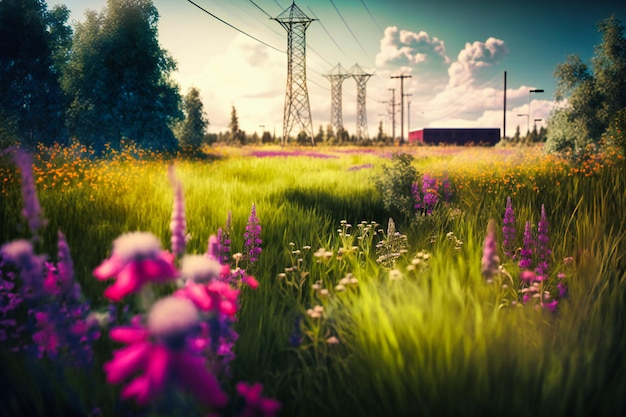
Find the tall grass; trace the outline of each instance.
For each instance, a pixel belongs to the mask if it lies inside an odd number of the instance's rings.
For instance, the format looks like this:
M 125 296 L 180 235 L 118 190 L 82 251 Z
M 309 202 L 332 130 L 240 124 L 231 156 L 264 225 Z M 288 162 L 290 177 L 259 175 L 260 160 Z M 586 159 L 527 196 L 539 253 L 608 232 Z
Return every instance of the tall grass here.
M 253 202 L 263 226 L 263 252 L 253 272 L 261 284 L 257 291 L 244 290 L 239 318 L 233 380 L 261 381 L 267 394 L 282 401 L 284 416 L 541 415 L 624 415 L 626 404 L 621 398 L 626 382 L 626 364 L 620 359 L 626 345 L 624 304 L 626 292 L 626 180 L 624 164 L 606 162 L 579 170 L 534 151 L 501 150 L 497 159 L 488 151 L 474 148 L 416 149 L 414 166 L 422 173 L 449 175 L 455 191 L 452 206 L 420 222 L 398 225 L 408 235 L 409 251 L 396 264 L 402 279 L 390 280 L 390 271 L 377 265 L 373 245 L 363 250 L 364 240 L 350 240 L 336 232 L 342 219 L 352 224 L 355 239 L 358 222 L 374 220 L 386 231 L 387 217 L 372 180 L 388 160 L 371 153 L 337 153 L 334 159 L 295 157 L 258 158 L 236 155 L 213 161 L 176 161 L 177 174 L 184 186 L 190 252 L 204 253 L 208 237 L 224 224 L 228 211 L 233 212 L 233 252 L 243 249 L 243 230 Z M 82 167 L 81 176 L 53 182 L 41 161 L 40 199 L 48 222 L 42 250 L 54 253 L 57 228 L 66 233 L 82 288 L 97 308 L 105 305 L 101 284 L 90 273 L 108 254 L 112 240 L 124 231 L 151 230 L 168 246 L 172 193 L 166 175 L 168 161 L 119 158 Z M 512 278 L 486 283 L 480 272 L 482 244 L 489 218 L 501 220 L 508 195 L 516 210 L 518 247 L 526 220 L 537 225 L 541 204 L 545 205 L 550 227 L 552 279 L 562 270 L 564 257 L 574 257 L 574 271 L 566 278 L 570 296 L 560 302 L 556 313 L 530 307 L 503 307 L 503 300 L 518 283 L 519 269 L 514 260 L 501 259 Z M 1 214 L 4 241 L 23 235 L 18 184 L 14 170 L 7 164 L 1 166 L 5 177 Z M 107 388 L 99 371 L 95 380 L 96 403 L 105 410 L 121 415 L 115 389 Z M 334 288 L 350 272 L 359 285 L 342 293 Z M 105 336 L 98 345 L 100 362 L 109 359 L 111 345 Z M 310 318 L 305 311 L 319 304 L 325 308 L 321 319 Z M 426 267 L 410 268 L 419 251 L 427 254 Z M 73 159 L 54 157 L 55 166 L 77 168 Z M 301 266 L 292 281 L 279 275 L 295 264 Z M 313 254 L 321 246 L 333 252 L 331 259 L 322 260 Z M 319 280 L 330 295 L 322 296 L 312 286 Z M 450 231 L 464 244 L 458 249 L 446 236 Z M 85 377 L 73 374 L 66 386 Z M 297 347 L 289 343 L 295 334 L 300 339 Z M 349 252 L 353 244 L 365 252 Z M 370 163 L 372 168 L 349 170 Z M 333 335 L 340 343 L 327 342 Z

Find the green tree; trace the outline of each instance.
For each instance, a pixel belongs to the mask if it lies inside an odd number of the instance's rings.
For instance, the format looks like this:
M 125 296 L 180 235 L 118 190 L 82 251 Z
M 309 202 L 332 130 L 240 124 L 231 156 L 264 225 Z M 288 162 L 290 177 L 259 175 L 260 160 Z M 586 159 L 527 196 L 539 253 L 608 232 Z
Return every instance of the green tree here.
M 180 123 L 178 131 L 178 137 L 181 147 L 195 151 L 199 150 L 202 145 L 206 129 L 209 123 L 204 111 L 202 102 L 200 98 L 200 93 L 197 88 L 191 87 L 183 100 L 183 108 L 185 115 L 185 119 Z
M 0 122 L 5 140 L 10 137 L 28 145 L 34 145 L 39 142 L 49 144 L 55 141 L 65 142 L 68 136 L 65 134 L 63 117 L 65 102 L 59 83 L 59 68 L 55 67 L 55 57 L 57 43 L 62 37 L 55 30 L 64 27 L 68 14 L 54 12 L 49 14 L 45 0 L 1 0 L 0 5 Z M 48 26 L 52 22 L 55 26 Z
M 585 148 L 587 144 L 598 142 L 619 110 L 626 107 L 626 40 L 624 36 L 624 26 L 613 16 L 612 16 L 598 23 L 598 29 L 602 36 L 602 41 L 595 49 L 595 55 L 592 59 L 590 68 L 576 55 L 569 55 L 565 62 L 557 66 L 554 73 L 557 83 L 557 100 L 567 97 L 567 105 L 553 112 L 548 122 L 546 151 L 550 152 L 566 150 L 578 151 Z
M 134 140 L 142 147 L 160 150 L 171 150 L 178 146 L 171 128 L 183 117 L 181 99 L 178 88 L 170 79 L 170 75 L 176 68 L 175 62 L 158 43 L 158 13 L 151 0 L 107 0 L 107 6 L 99 13 L 88 11 L 85 22 L 77 24 L 70 60 L 63 81 L 63 86 L 71 98 L 68 114 L 68 126 L 70 133 L 84 143 L 101 150 L 106 142 L 115 146 L 122 139 Z
M 236 107 L 232 106 L 231 112 L 231 116 L 229 124 L 230 141 L 239 144 L 243 144 L 241 131 L 239 127 L 239 122 Z
M 517 125 L 515 133 L 512 139 L 512 143 L 516 145 L 519 145 L 521 141 L 520 125 Z
M 386 141 L 386 136 L 383 129 L 383 123 L 381 120 L 379 123 L 378 132 L 376 137 L 376 141 L 382 143 Z
M 318 132 L 315 137 L 315 142 L 320 144 L 324 142 L 324 132 L 322 124 L 321 126 L 320 124 Z

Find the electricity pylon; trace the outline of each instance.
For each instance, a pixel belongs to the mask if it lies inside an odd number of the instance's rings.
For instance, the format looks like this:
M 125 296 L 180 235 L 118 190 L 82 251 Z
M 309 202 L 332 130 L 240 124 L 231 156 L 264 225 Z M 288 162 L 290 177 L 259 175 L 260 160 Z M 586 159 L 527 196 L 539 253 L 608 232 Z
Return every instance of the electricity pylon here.
M 331 124 L 335 130 L 336 133 L 343 129 L 342 112 L 342 84 L 345 79 L 351 77 L 351 74 L 345 72 L 340 63 L 328 74 L 323 74 L 331 83 Z
M 357 84 L 357 124 L 356 135 L 359 141 L 365 138 L 368 138 L 367 125 L 366 100 L 366 83 L 373 74 L 371 73 L 366 73 L 357 63 L 348 71 L 351 73 Z
M 288 44 L 287 51 L 288 61 L 287 84 L 284 109 L 283 128 L 283 136 L 281 142 L 283 146 L 288 139 L 294 125 L 297 125 L 300 129 L 298 133 L 304 131 L 310 136 L 312 144 L 315 144 L 309 99 L 306 80 L 306 45 L 305 32 L 311 22 L 318 19 L 312 19 L 305 15 L 299 7 L 293 2 L 291 6 L 283 11 L 279 16 L 273 19 L 280 23 L 287 32 Z

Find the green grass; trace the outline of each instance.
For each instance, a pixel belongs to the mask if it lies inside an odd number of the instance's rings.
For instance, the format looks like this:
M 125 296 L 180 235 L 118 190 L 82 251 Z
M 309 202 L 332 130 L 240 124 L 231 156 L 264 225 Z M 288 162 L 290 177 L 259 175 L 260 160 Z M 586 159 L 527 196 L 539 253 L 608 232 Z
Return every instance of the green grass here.
M 422 222 L 397 225 L 408 237 L 410 252 L 397 262 L 404 279 L 389 281 L 389 272 L 377 265 L 373 248 L 337 258 L 338 251 L 360 243 L 337 236 L 341 220 L 347 220 L 356 230 L 358 222 L 374 220 L 385 230 L 388 217 L 371 179 L 388 160 L 373 155 L 347 154 L 335 159 L 230 157 L 209 162 L 176 161 L 176 173 L 184 185 L 187 227 L 192 236 L 187 252 L 204 253 L 208 237 L 224 224 L 228 211 L 233 211 L 233 252 L 243 250 L 243 231 L 253 202 L 262 225 L 263 252 L 253 272 L 261 284 L 259 290 L 243 290 L 232 381 L 223 381 L 230 392 L 238 380 L 263 382 L 265 394 L 283 402 L 283 416 L 546 415 L 613 416 L 626 414 L 626 403 L 622 398 L 626 383 L 626 363 L 621 359 L 626 347 L 626 254 L 626 179 L 623 163 L 594 169 L 590 176 L 559 168 L 560 162 L 510 153 L 505 166 L 481 149 L 418 149 L 414 166 L 422 173 L 447 173 L 455 186 L 454 213 L 444 208 Z M 112 240 L 125 231 L 150 230 L 168 247 L 172 198 L 165 161 L 125 162 L 99 162 L 95 169 L 124 181 L 96 181 L 97 190 L 71 185 L 40 190 L 40 199 L 49 223 L 44 232 L 41 250 L 54 255 L 57 229 L 64 231 L 71 247 L 79 281 L 95 308 L 107 305 L 101 294 L 106 285 L 93 279 L 91 272 L 109 253 Z M 568 298 L 561 301 L 556 314 L 530 307 L 501 307 L 503 298 L 516 297 L 519 271 L 515 261 L 501 258 L 513 281 L 502 276 L 489 285 L 480 274 L 482 244 L 490 217 L 501 222 L 507 196 L 513 197 L 519 246 L 525 221 L 537 224 L 542 203 L 546 208 L 552 253 L 551 286 L 559 272 L 567 272 Z M 41 416 L 51 392 L 62 392 L 59 408 L 72 403 L 70 389 L 76 390 L 85 410 L 97 405 L 110 416 L 132 408 L 115 400 L 119 388 L 106 387 L 99 366 L 110 357 L 112 346 L 105 334 L 97 345 L 97 363 L 89 389 L 81 372 L 70 373 L 59 386 L 32 391 L 29 384 L 54 371 L 26 361 L 14 363 L 10 375 L 28 366 L 16 391 L 30 391 Z M 18 184 L 9 187 L 0 213 L 5 241 L 25 235 Z M 333 289 L 348 272 L 359 280 L 358 288 L 341 294 Z M 297 317 L 302 317 L 303 343 L 297 348 L 288 344 Z M 411 271 L 406 268 L 419 250 L 428 252 L 427 268 Z M 313 253 L 322 246 L 335 254 L 328 262 L 317 263 Z M 300 258 L 303 273 L 289 274 L 293 281 L 278 276 Z M 317 304 L 325 306 L 323 319 L 310 319 L 305 311 Z M 319 279 L 331 295 L 320 298 L 311 286 Z M 450 231 L 464 243 L 459 251 L 445 235 Z M 372 163 L 375 168 L 350 171 L 348 167 Z M 573 256 L 575 265 L 569 269 L 561 261 Z M 339 344 L 325 343 L 329 336 L 337 336 Z M 311 245 L 297 255 L 291 251 Z M 11 358 L 5 351 L 3 363 Z

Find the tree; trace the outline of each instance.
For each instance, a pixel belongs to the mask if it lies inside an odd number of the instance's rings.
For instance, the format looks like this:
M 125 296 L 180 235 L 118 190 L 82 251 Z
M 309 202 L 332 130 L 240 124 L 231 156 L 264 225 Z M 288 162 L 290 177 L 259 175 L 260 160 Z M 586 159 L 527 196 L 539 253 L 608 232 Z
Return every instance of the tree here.
M 320 124 L 318 132 L 315 137 L 315 143 L 320 143 L 320 144 L 324 142 L 324 132 L 322 124 L 321 126 Z
M 516 130 L 514 136 L 512 140 L 513 144 L 519 145 L 521 141 L 520 125 L 517 125 Z
M 183 117 L 181 99 L 178 88 L 170 79 L 170 73 L 176 69 L 176 63 L 158 43 L 158 13 L 151 0 L 109 0 L 101 13 L 87 12 L 85 22 L 77 24 L 71 56 L 63 81 L 64 90 L 72 97 L 68 112 L 68 125 L 70 132 L 82 142 L 101 150 L 106 143 L 116 146 L 123 139 L 136 141 L 140 146 L 157 150 L 172 150 L 178 146 L 171 128 Z
M 603 134 L 620 109 L 626 108 L 626 39 L 623 34 L 624 28 L 614 15 L 598 23 L 598 28 L 603 40 L 595 49 L 595 55 L 592 59 L 592 69 L 583 63 L 578 55 L 569 55 L 565 62 L 557 66 L 554 73 L 557 80 L 557 101 L 567 96 L 567 105 L 554 111 L 548 123 L 546 150 L 553 152 L 557 150 L 581 150 L 588 144 L 599 142 Z
M 64 27 L 68 15 L 61 12 L 49 14 L 44 0 L 1 0 L 0 5 L 0 124 L 2 124 L 5 138 L 12 137 L 28 145 L 34 145 L 39 142 L 50 144 L 55 141 L 64 142 L 67 138 L 64 129 L 64 120 L 63 116 L 65 102 L 58 78 L 59 68 L 55 67 L 55 57 L 57 42 L 63 37 L 52 31 Z M 54 27 L 48 26 L 52 22 Z
M 181 123 L 178 130 L 178 137 L 181 147 L 197 151 L 202 145 L 206 129 L 209 124 L 203 109 L 203 104 L 200 98 L 200 93 L 197 88 L 191 87 L 183 100 L 183 108 L 185 115 L 185 119 Z
M 230 140 L 239 144 L 243 144 L 241 131 L 240 131 L 238 118 L 237 113 L 235 106 L 232 106 L 231 113 L 231 118 L 229 124 Z
M 378 132 L 376 138 L 377 141 L 381 143 L 384 143 L 386 140 L 386 134 L 384 133 L 383 126 L 383 122 L 381 121 L 380 120 L 379 125 Z

